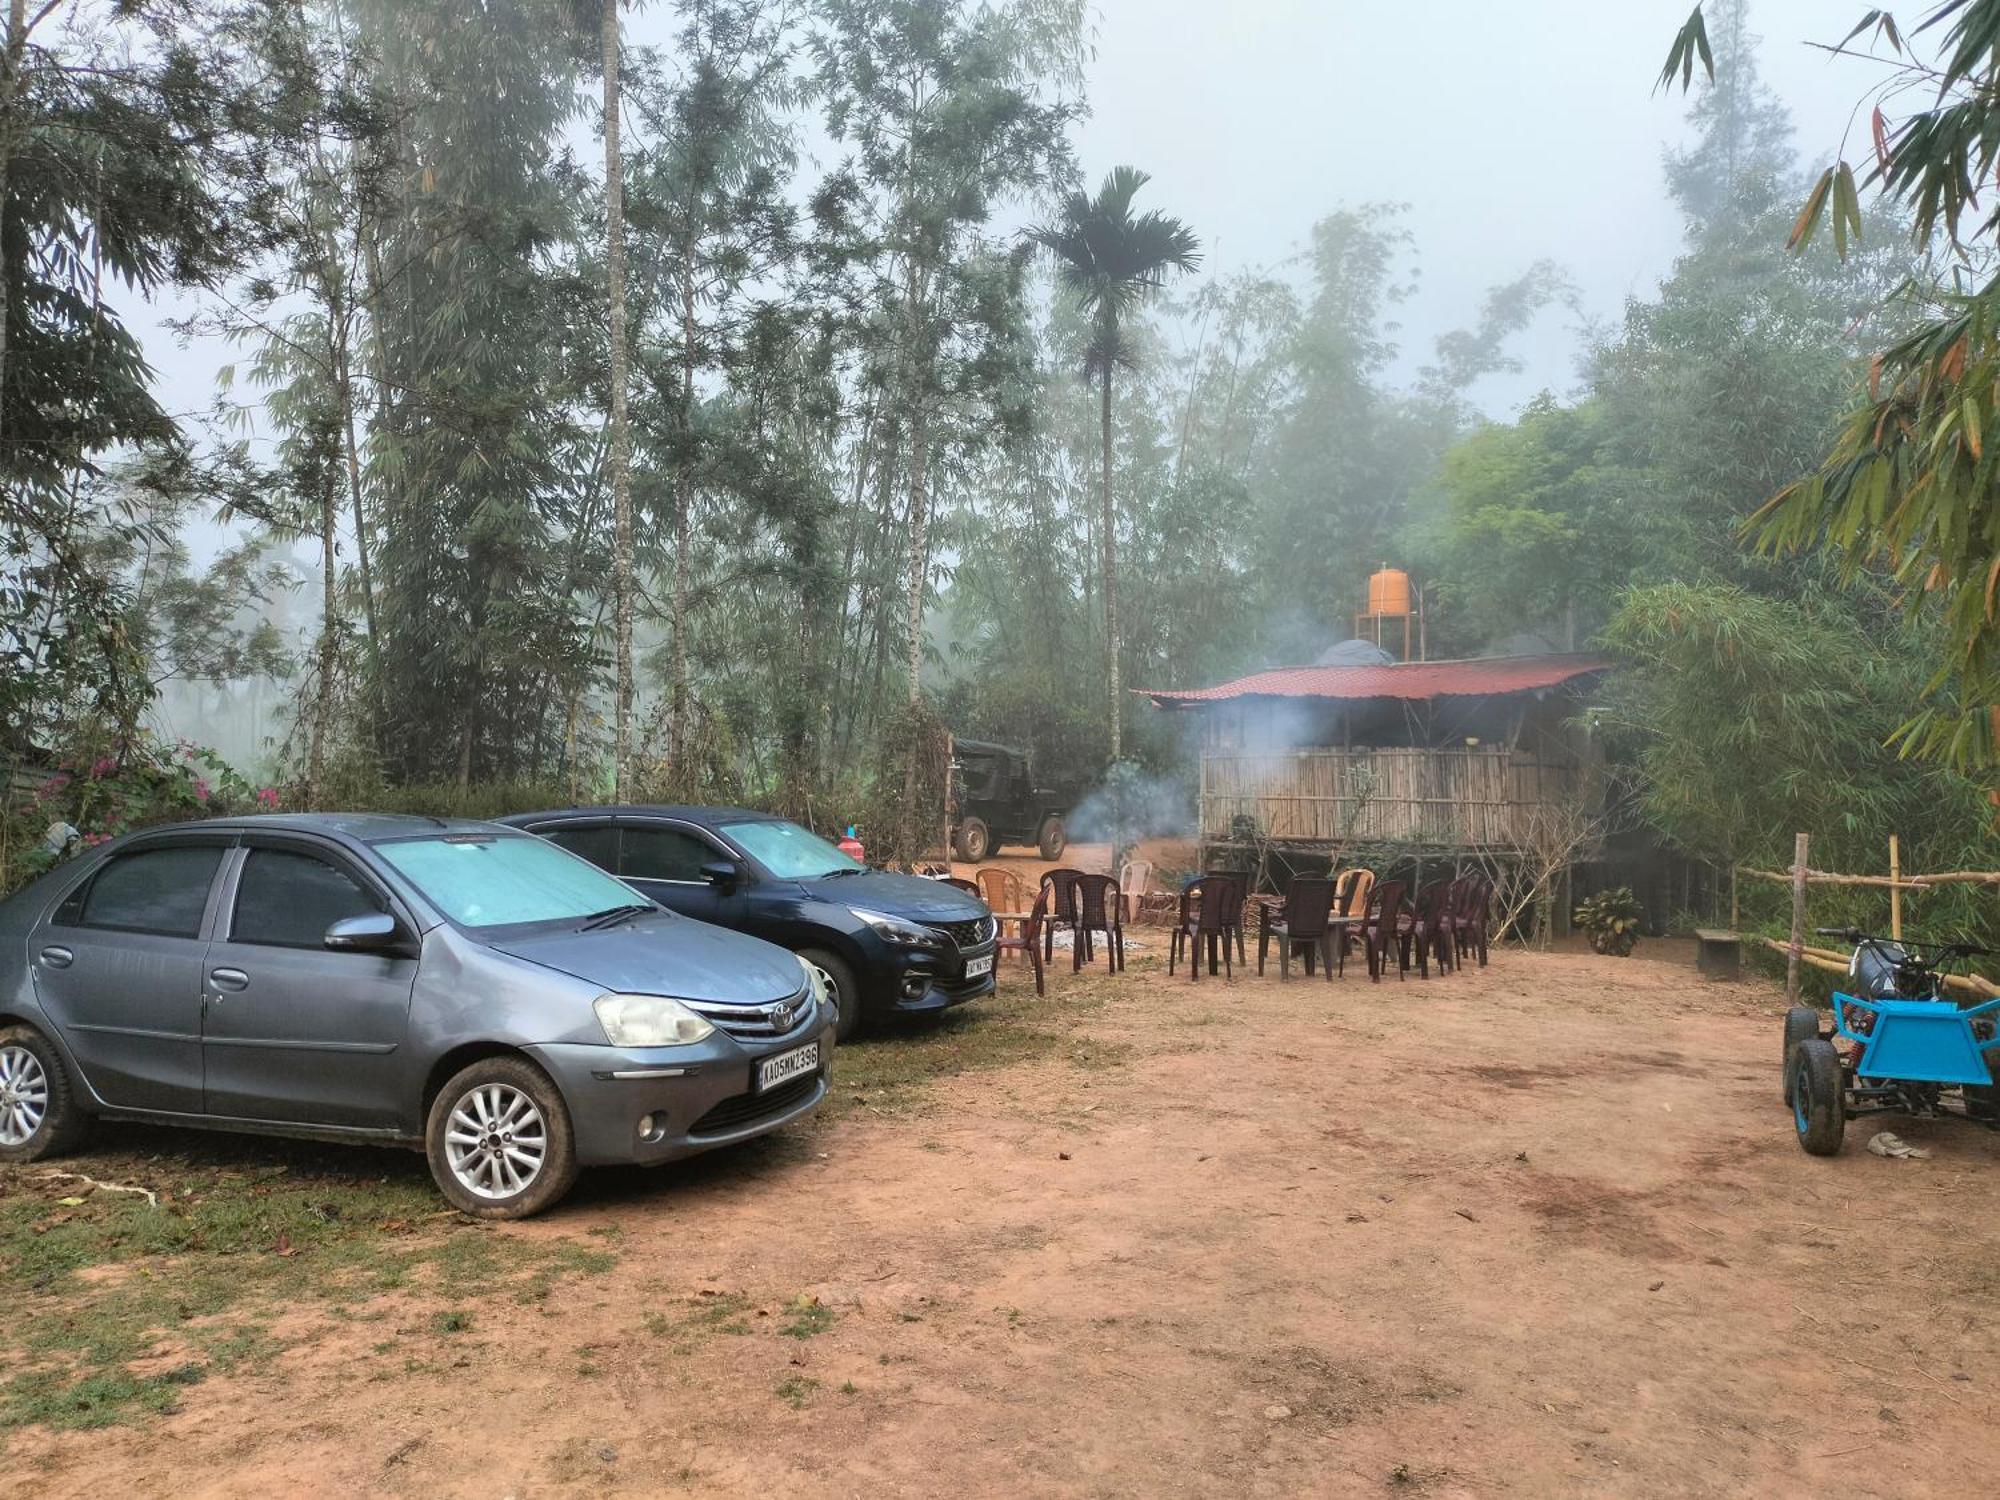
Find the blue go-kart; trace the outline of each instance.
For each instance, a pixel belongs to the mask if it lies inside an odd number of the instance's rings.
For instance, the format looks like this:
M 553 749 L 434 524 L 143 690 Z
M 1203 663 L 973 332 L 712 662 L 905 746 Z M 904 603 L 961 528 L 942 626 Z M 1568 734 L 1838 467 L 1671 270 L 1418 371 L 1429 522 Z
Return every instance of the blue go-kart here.
M 1989 951 L 1956 942 L 1915 945 L 1842 928 L 1815 930 L 1854 945 L 1846 990 L 1832 996 L 1833 1031 L 1822 1031 L 1822 1013 L 1808 1007 L 1792 1006 L 1785 1017 L 1784 1092 L 1802 1149 L 1818 1156 L 1838 1153 L 1848 1117 L 1887 1112 L 1933 1117 L 1955 1115 L 2000 1129 L 2000 999 L 1960 1004 L 1947 996 L 1942 976 L 1951 963 Z M 1835 1035 L 1853 1044 L 1845 1059 L 1835 1044 Z

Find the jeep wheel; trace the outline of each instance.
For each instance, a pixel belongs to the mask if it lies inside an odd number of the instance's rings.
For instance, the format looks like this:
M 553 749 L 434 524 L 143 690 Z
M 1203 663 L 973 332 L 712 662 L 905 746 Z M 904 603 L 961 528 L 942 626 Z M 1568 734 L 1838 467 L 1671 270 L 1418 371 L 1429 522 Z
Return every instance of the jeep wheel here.
M 991 847 L 990 832 L 985 822 L 977 817 L 968 817 L 960 824 L 957 835 L 958 854 L 962 861 L 976 864 L 986 859 Z
M 1067 841 L 1066 829 L 1060 817 L 1051 816 L 1044 819 L 1038 832 L 1037 841 L 1040 855 L 1043 859 L 1052 861 L 1060 858 L 1066 847 Z

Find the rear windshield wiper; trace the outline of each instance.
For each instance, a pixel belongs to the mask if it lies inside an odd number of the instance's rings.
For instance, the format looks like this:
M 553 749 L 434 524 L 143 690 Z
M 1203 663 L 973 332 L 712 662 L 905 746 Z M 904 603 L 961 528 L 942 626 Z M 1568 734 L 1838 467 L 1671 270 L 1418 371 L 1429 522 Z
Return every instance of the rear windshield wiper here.
M 606 909 L 590 915 L 577 930 L 582 933 L 613 925 L 654 909 L 651 903 L 629 903 Z

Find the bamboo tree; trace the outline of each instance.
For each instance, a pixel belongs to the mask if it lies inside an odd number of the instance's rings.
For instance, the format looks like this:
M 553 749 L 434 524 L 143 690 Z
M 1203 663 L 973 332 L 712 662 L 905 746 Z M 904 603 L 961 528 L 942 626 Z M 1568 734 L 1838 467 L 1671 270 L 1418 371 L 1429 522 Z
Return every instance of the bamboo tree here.
M 618 0 L 603 0 L 601 28 L 605 167 L 605 222 L 609 321 L 610 413 L 610 474 L 614 511 L 613 561 L 615 661 L 614 800 L 623 801 L 628 797 L 632 771 L 632 715 L 634 691 L 632 643 L 635 596 L 628 404 L 629 363 L 626 342 L 626 257 L 623 209 L 623 170 L 620 158 L 620 35 Z

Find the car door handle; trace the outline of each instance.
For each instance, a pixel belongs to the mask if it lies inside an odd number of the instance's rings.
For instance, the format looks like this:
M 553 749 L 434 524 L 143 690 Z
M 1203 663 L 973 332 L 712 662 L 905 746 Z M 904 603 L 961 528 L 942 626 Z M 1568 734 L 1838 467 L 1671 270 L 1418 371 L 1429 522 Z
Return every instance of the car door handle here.
M 53 945 L 43 948 L 40 952 L 40 956 L 45 965 L 51 968 L 68 968 L 74 960 L 73 951 L 66 947 Z
M 251 980 L 247 973 L 239 969 L 226 967 L 212 970 L 210 976 L 211 983 L 219 990 L 237 992 L 247 989 Z

